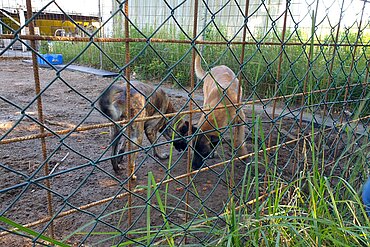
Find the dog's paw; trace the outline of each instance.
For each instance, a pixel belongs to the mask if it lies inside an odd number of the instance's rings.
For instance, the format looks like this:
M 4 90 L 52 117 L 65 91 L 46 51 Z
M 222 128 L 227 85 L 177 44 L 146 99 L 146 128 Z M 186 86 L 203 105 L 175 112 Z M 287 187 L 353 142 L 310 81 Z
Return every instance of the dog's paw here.
M 214 150 L 211 154 L 209 158 L 212 159 L 214 159 L 218 154 L 216 150 Z
M 112 163 L 114 172 L 119 175 L 120 173 L 121 175 L 121 170 L 118 165 L 118 163 Z
M 247 154 L 247 149 L 245 145 L 244 145 L 241 147 L 240 148 L 238 151 L 238 156 L 243 156 Z
M 134 174 L 132 174 L 131 179 L 131 180 L 136 181 L 137 180 L 137 176 Z

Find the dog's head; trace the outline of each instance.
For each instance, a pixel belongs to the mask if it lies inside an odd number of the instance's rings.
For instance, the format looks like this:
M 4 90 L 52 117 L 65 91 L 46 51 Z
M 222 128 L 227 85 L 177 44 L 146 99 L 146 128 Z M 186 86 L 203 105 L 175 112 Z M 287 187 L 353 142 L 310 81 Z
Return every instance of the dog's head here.
M 192 167 L 194 170 L 198 170 L 203 164 L 205 158 L 206 158 L 213 152 L 219 141 L 219 136 L 215 135 L 211 135 L 201 134 L 195 139 L 194 148 L 194 156 L 192 162 Z
M 179 123 L 176 129 L 176 132 L 174 137 L 175 141 L 173 141 L 173 144 L 176 150 L 180 152 L 185 150 L 188 144 L 187 140 L 185 138 L 189 133 L 190 125 L 188 121 L 183 121 Z M 172 138 L 172 132 L 170 127 L 167 127 L 164 131 L 164 134 L 167 139 L 171 140 Z M 192 129 L 192 133 L 194 133 L 197 129 L 193 124 Z M 161 133 L 166 126 L 164 126 L 163 129 L 160 130 Z

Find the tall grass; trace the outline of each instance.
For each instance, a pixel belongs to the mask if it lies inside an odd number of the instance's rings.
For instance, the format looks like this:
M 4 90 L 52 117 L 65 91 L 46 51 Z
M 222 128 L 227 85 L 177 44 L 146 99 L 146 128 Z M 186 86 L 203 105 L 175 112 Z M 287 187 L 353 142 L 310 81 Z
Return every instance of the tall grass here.
M 279 148 L 271 157 L 264 142 L 266 135 L 264 131 L 261 118 L 253 112 L 253 134 L 252 138 L 254 156 L 245 167 L 244 172 L 237 187 L 230 189 L 224 210 L 217 216 L 209 216 L 205 211 L 189 206 L 187 212 L 184 211 L 185 202 L 175 194 L 171 194 L 167 187 L 157 183 L 152 171 L 148 173 L 147 191 L 147 203 L 142 205 L 134 206 L 133 209 L 147 209 L 146 226 L 126 232 L 133 238 L 144 245 L 154 244 L 164 246 L 176 246 L 178 240 L 183 239 L 185 228 L 189 243 L 199 241 L 193 236 L 203 237 L 207 236 L 201 244 L 207 246 L 366 246 L 370 246 L 370 222 L 359 196 L 359 177 L 367 172 L 364 165 L 370 145 L 360 136 L 354 136 L 352 131 L 345 132 L 344 136 L 348 141 L 341 154 L 335 161 L 344 171 L 338 175 L 325 171 L 329 158 L 324 151 L 316 144 L 325 142 L 324 136 L 317 140 L 315 125 L 311 125 L 310 137 L 302 140 L 303 164 L 300 170 L 295 171 L 294 177 L 289 180 L 284 179 L 279 168 L 280 163 L 278 158 Z M 92 235 L 100 235 L 101 239 L 96 245 L 103 245 L 122 236 L 120 232 L 93 232 Z M 175 212 L 179 214 L 188 214 L 191 223 L 185 222 L 174 222 L 168 219 Z M 152 223 L 154 215 L 152 207 L 159 213 L 161 220 L 156 226 Z M 124 208 L 102 216 L 101 221 L 113 214 L 120 214 L 128 209 Z M 129 240 L 119 243 L 119 246 L 128 246 L 135 243 Z M 82 227 L 71 235 L 87 234 Z M 282 140 L 278 134 L 276 144 L 283 146 Z M 194 191 L 200 190 L 199 184 L 193 182 Z M 351 151 L 357 143 L 362 143 L 355 152 Z M 199 202 L 192 202 L 202 207 L 202 201 L 199 197 Z M 265 173 L 261 174 L 260 167 L 265 167 Z M 279 130 L 284 125 L 280 121 Z M 231 162 L 228 169 L 232 169 L 233 164 Z M 200 246 L 195 243 L 188 246 Z M 224 220 L 225 224 L 220 223 L 220 219 Z M 352 172 L 346 175 L 347 169 Z M 90 222 L 85 228 L 94 223 Z M 336 169 L 334 164 L 332 170 Z
M 19 224 L 12 220 L 6 217 L 2 216 L 0 216 L 0 222 L 12 227 L 17 230 L 9 230 L 9 232 L 13 232 L 14 233 L 34 240 L 36 246 L 36 243 L 41 243 L 46 244 L 46 243 L 54 245 L 54 246 L 69 247 L 70 245 L 52 238 L 44 235 L 29 228 L 23 226 L 23 225 Z
M 287 183 L 271 176 L 267 177 L 268 189 L 266 194 L 260 196 L 258 200 L 242 203 L 236 198 L 232 197 L 225 209 L 224 213 L 217 217 L 206 217 L 189 212 L 190 216 L 195 218 L 190 226 L 184 222 L 183 225 L 175 224 L 167 220 L 167 216 L 163 214 L 163 225 L 150 225 L 153 216 L 148 212 L 147 217 L 148 227 L 139 228 L 128 232 L 136 241 L 145 244 L 155 244 L 165 246 L 175 246 L 175 240 L 183 237 L 185 228 L 190 240 L 193 233 L 207 235 L 210 241 L 205 240 L 202 244 L 208 246 L 369 246 L 370 223 L 357 192 L 346 179 L 339 177 L 328 177 L 322 176 L 316 165 L 313 170 L 303 174 L 294 181 Z M 156 195 L 154 199 L 162 213 L 168 210 L 182 211 L 181 206 L 175 208 L 163 204 L 164 191 L 151 183 L 153 190 L 149 190 Z M 94 244 L 103 245 L 120 236 L 121 232 L 95 232 L 91 235 L 101 235 L 101 240 Z M 258 188 L 256 182 L 258 178 L 246 173 L 244 179 L 250 181 L 254 181 L 250 186 Z M 219 218 L 224 218 L 227 227 L 218 226 Z M 120 242 L 119 246 L 127 246 L 135 242 L 130 241 Z M 307 184 L 308 191 L 304 191 L 302 184 Z M 75 235 L 88 234 L 80 230 Z M 338 180 L 337 185 L 332 185 L 332 180 Z M 144 205 L 132 208 L 147 207 L 151 207 Z

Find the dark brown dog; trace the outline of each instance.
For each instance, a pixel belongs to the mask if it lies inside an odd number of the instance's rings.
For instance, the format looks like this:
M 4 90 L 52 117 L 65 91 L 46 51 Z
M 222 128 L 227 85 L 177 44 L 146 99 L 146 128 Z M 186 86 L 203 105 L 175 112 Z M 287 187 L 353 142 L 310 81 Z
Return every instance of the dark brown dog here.
M 245 137 L 243 122 L 245 120 L 245 116 L 241 108 L 237 113 L 237 107 L 231 106 L 226 107 L 226 105 L 235 104 L 239 103 L 241 97 L 238 98 L 239 82 L 234 73 L 231 69 L 223 65 L 214 67 L 210 71 L 206 73 L 201 66 L 201 59 L 199 55 L 197 55 L 195 61 L 195 70 L 196 76 L 204 82 L 203 88 L 204 100 L 203 107 L 211 109 L 212 110 L 206 110 L 202 115 L 198 123 L 198 127 L 200 130 L 200 135 L 196 136 L 194 148 L 195 147 L 192 165 L 193 169 L 198 169 L 202 166 L 203 162 L 213 151 L 213 150 L 219 141 L 219 131 L 215 130 L 215 128 L 222 128 L 234 123 L 238 126 L 233 127 L 233 136 L 234 140 L 233 144 L 234 148 L 239 148 L 238 154 L 241 155 L 245 154 L 246 150 L 244 142 L 244 135 Z M 221 107 L 217 109 L 213 109 L 216 107 Z M 241 91 L 239 95 L 243 95 Z
M 152 145 L 157 139 L 157 133 L 162 131 L 165 138 L 170 141 L 172 138 L 173 129 L 175 132 L 173 146 L 179 151 L 185 150 L 187 145 L 186 141 L 183 137 L 187 135 L 189 127 L 189 123 L 183 120 L 179 117 L 174 117 L 169 123 L 165 117 L 161 117 L 146 121 L 134 122 L 129 125 L 130 131 L 130 140 L 132 149 L 140 148 L 143 140 L 144 132 Z M 130 89 L 130 114 L 131 118 L 140 118 L 171 113 L 176 112 L 164 90 L 158 89 L 155 92 L 153 87 L 147 84 L 136 81 L 132 81 Z M 126 108 L 127 104 L 126 99 L 126 84 L 122 86 L 113 85 L 103 93 L 99 101 L 99 105 L 101 110 L 114 121 L 118 121 L 126 119 Z M 116 156 L 125 152 L 126 138 L 124 140 L 118 153 L 118 144 L 122 135 L 120 126 L 115 125 L 111 127 L 111 134 L 112 150 L 111 154 L 113 157 L 111 160 L 115 173 L 119 171 L 118 164 L 122 161 L 123 155 Z M 169 154 L 160 153 L 156 145 L 153 149 L 154 155 L 161 159 L 167 159 Z M 134 164 L 133 171 L 135 166 L 135 161 L 139 152 L 133 152 L 132 157 Z M 135 174 L 131 178 L 136 179 Z

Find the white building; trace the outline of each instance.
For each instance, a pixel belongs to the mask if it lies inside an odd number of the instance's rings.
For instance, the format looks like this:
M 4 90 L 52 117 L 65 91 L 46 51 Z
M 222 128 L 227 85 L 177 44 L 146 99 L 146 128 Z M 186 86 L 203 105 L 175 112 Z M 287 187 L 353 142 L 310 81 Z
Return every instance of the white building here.
M 325 35 L 333 31 L 339 22 L 342 28 L 351 28 L 355 31 L 362 15 L 363 27 L 369 26 L 370 7 L 368 3 L 364 5 L 364 0 L 330 0 L 326 1 L 310 0 L 289 0 L 289 11 L 287 19 L 287 27 L 292 29 L 297 28 L 302 32 L 310 33 L 313 13 L 316 13 L 316 34 Z M 194 0 L 166 0 L 129 0 L 129 16 L 134 25 L 141 29 L 146 28 L 154 30 L 160 27 L 172 30 L 176 33 L 181 32 L 181 28 L 190 35 L 193 28 Z M 123 33 L 123 5 L 119 5 L 116 0 L 55 0 L 56 4 L 49 0 L 32 0 L 33 12 L 39 11 L 62 14 L 64 12 L 70 15 L 95 16 L 100 17 L 103 24 L 103 35 L 108 37 Z M 216 24 L 224 29 L 225 35 L 231 37 L 236 33 L 241 33 L 244 21 L 245 0 L 234 1 L 220 0 L 207 0 L 208 8 L 204 5 L 203 1 L 199 1 L 198 18 L 198 30 L 201 30 L 213 19 Z M 286 8 L 286 0 L 250 0 L 247 25 L 250 32 L 255 33 L 268 32 L 273 27 L 278 31 L 282 30 L 284 12 Z M 0 14 L 6 11 L 12 13 L 22 13 L 26 6 L 26 0 L 0 0 Z M 365 28 L 364 32 L 369 32 L 369 28 Z

